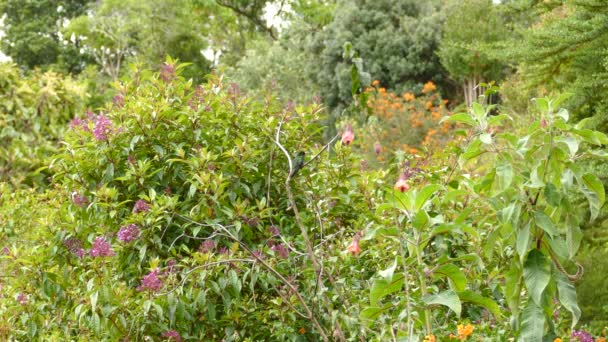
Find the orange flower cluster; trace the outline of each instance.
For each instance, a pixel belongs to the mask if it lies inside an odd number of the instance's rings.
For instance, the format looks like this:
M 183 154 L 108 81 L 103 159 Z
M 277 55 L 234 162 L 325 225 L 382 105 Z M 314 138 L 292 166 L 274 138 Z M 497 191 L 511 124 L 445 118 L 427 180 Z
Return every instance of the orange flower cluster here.
M 457 329 L 458 335 L 456 336 L 452 334 L 451 333 L 449 337 L 452 339 L 466 340 L 472 333 L 474 329 L 473 325 L 469 324 L 465 325 L 461 324 L 457 326 Z
M 438 149 L 451 139 L 451 123 L 438 124 L 442 117 L 450 115 L 446 108 L 447 100 L 443 100 L 437 92 L 435 84 L 429 81 L 423 86 L 422 93 L 417 96 L 412 92 L 405 92 L 401 94 L 395 94 L 380 86 L 380 82 L 376 80 L 365 90 L 369 95 L 368 106 L 372 109 L 373 120 L 368 120 L 368 125 L 358 138 L 361 147 L 365 149 L 366 159 L 374 163 L 380 163 L 388 158 L 398 149 L 410 154 L 418 154 L 420 150 Z
M 423 342 L 436 342 L 436 338 L 433 334 L 425 336 Z

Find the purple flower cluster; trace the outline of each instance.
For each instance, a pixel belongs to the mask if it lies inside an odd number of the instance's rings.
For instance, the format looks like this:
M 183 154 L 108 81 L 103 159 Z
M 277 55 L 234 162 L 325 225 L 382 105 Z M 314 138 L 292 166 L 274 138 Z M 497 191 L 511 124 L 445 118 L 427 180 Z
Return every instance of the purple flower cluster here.
M 6 246 L 4 246 L 0 252 L 0 256 L 1 255 L 9 256 L 10 254 L 10 249 Z
M 212 251 L 215 247 L 215 244 L 213 240 L 210 239 L 203 242 L 202 242 L 198 249 L 199 253 L 208 253 Z
M 149 211 L 150 207 L 149 203 L 144 200 L 139 200 L 135 203 L 133 211 L 134 213 L 147 212 Z
M 169 83 L 172 81 L 176 78 L 176 71 L 174 66 L 170 64 L 165 64 L 161 69 L 160 73 L 160 77 L 165 83 Z
M 141 285 L 136 289 L 139 291 L 143 291 L 148 290 L 154 292 L 159 291 L 162 287 L 162 281 L 158 278 L 159 272 L 157 268 L 146 275 L 142 278 Z
M 20 304 L 24 306 L 27 305 L 28 301 L 28 296 L 23 293 L 19 293 L 17 297 L 17 302 Z
M 271 245 L 271 250 L 273 250 L 279 258 L 286 259 L 289 257 L 289 250 L 281 243 L 279 243 L 272 246 Z
M 280 231 L 279 227 L 275 226 L 276 225 L 271 225 L 269 228 L 270 235 L 271 234 L 274 238 L 274 236 L 278 236 L 280 235 Z
M 124 97 L 120 94 L 118 94 L 113 97 L 113 102 L 118 108 L 122 108 L 123 107 L 125 102 L 124 101 Z
M 95 125 L 94 127 L 93 134 L 98 141 L 106 141 L 108 138 L 108 134 L 111 133 L 112 129 L 112 124 L 110 120 L 104 115 L 103 114 L 99 114 L 96 119 Z
M 593 342 L 594 340 L 592 336 L 592 335 L 585 331 L 580 330 L 582 331 L 573 330 L 572 335 L 571 334 L 572 339 L 581 342 Z
M 129 225 L 121 227 L 117 234 L 117 239 L 125 243 L 128 243 L 138 238 L 140 234 L 140 230 L 136 224 L 129 224 Z
M 167 338 L 167 339 L 173 341 L 180 342 L 182 341 L 181 338 L 180 334 L 178 332 L 174 330 L 169 330 L 167 331 L 162 333 L 162 337 Z
M 115 255 L 115 254 L 110 243 L 105 240 L 105 238 L 101 237 L 97 237 L 94 242 L 92 247 L 89 253 L 91 257 L 110 257 Z
M 175 270 L 175 266 L 177 263 L 175 259 L 172 259 L 168 261 L 166 266 L 165 275 L 167 275 L 173 273 Z
M 82 248 L 82 244 L 81 240 L 74 238 L 69 238 L 64 241 L 64 246 L 73 254 L 80 258 L 84 257 L 86 253 L 84 249 Z
M 87 203 L 88 202 L 86 196 L 84 195 L 79 194 L 79 193 L 75 191 L 73 192 L 72 193 L 72 200 L 75 205 L 80 207 L 84 207 Z
M 200 84 L 196 89 L 194 93 L 188 101 L 188 106 L 193 110 L 198 110 L 200 106 L 204 101 L 205 97 L 205 93 L 204 89 Z

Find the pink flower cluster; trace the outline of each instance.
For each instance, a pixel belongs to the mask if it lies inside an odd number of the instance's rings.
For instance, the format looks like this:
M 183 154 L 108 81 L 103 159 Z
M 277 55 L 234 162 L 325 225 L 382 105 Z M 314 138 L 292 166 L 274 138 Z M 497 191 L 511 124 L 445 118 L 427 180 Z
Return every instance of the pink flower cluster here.
M 73 193 L 72 191 L 72 198 L 73 202 L 76 206 L 83 207 L 88 203 L 86 196 L 78 193 L 79 192 L 74 191 Z
M 121 227 L 117 234 L 117 239 L 125 243 L 128 243 L 138 238 L 140 234 L 140 230 L 136 224 L 129 224 L 129 225 Z
M 149 211 L 150 207 L 149 203 L 144 200 L 139 200 L 135 203 L 133 211 L 135 213 L 145 212 Z
M 174 66 L 170 64 L 165 64 L 161 69 L 160 73 L 160 77 L 165 83 L 169 83 L 174 80 L 177 76 L 176 75 L 176 71 Z
M 73 254 L 80 258 L 84 257 L 86 254 L 85 250 L 82 248 L 82 244 L 81 240 L 74 238 L 70 238 L 64 241 L 64 246 Z
M 80 129 L 87 132 L 91 132 L 90 124 L 94 126 L 92 132 L 96 140 L 100 141 L 104 141 L 108 140 L 108 135 L 114 131 L 112 124 L 109 118 L 104 115 L 103 113 L 96 116 L 93 112 L 87 111 L 85 119 L 79 118 L 74 118 L 70 123 L 70 127 L 73 129 Z
M 159 273 L 159 269 L 156 269 L 150 272 L 142 278 L 141 285 L 136 289 L 139 291 L 143 291 L 148 290 L 152 292 L 156 292 L 160 290 L 162 287 L 162 282 L 158 277 Z
M 94 242 L 92 247 L 89 253 L 91 257 L 110 257 L 115 255 L 115 254 L 110 243 L 105 240 L 105 238 L 101 237 L 97 237 Z
M 181 342 L 182 340 L 180 335 L 177 331 L 173 330 L 169 330 L 167 331 L 162 333 L 162 337 L 166 338 L 171 341 Z
M 201 253 L 208 253 L 212 251 L 215 247 L 215 245 L 214 241 L 209 239 L 210 240 L 206 240 L 200 244 L 198 251 Z

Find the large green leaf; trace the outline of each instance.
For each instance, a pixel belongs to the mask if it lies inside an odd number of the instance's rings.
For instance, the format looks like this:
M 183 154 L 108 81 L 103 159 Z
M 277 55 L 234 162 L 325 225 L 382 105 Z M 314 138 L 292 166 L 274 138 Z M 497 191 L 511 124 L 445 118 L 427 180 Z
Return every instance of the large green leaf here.
M 434 276 L 441 275 L 449 278 L 453 287 L 455 291 L 464 291 L 467 282 L 465 274 L 460 270 L 460 268 L 453 264 L 446 264 L 436 268 L 433 272 Z
M 510 187 L 513 179 L 513 169 L 510 163 L 506 163 L 501 165 L 496 168 L 496 173 L 495 184 L 497 193 L 501 193 Z
M 423 189 L 416 193 L 415 198 L 415 205 L 414 210 L 417 211 L 421 209 L 426 203 L 434 193 L 443 188 L 441 187 L 443 186 L 436 184 L 432 184 L 425 186 Z
M 446 122 L 452 122 L 465 124 L 469 126 L 473 126 L 476 124 L 474 119 L 472 118 L 470 114 L 466 113 L 457 113 L 443 118 L 442 117 L 441 123 Z
M 571 328 L 574 328 L 578 321 L 581 315 L 581 311 L 577 303 L 577 296 L 575 287 L 572 284 L 563 274 L 559 273 L 555 276 L 557 277 L 557 281 L 558 297 L 560 302 L 566 309 L 572 313 L 572 319 Z
M 534 220 L 537 226 L 539 227 L 549 235 L 549 236 L 553 237 L 553 236 L 557 235 L 557 231 L 553 223 L 549 217 L 543 212 L 539 211 L 535 211 L 534 214 Z
M 540 250 L 534 249 L 528 253 L 524 266 L 524 281 L 527 289 L 532 299 L 537 305 L 541 305 L 542 294 L 549 283 L 551 277 L 550 272 L 550 263 L 544 254 Z
M 485 297 L 477 293 L 470 291 L 462 291 L 457 293 L 461 301 L 465 302 L 469 302 L 476 305 L 484 307 L 488 310 L 497 318 L 501 317 L 500 306 L 493 300 L 491 298 Z
M 530 224 L 528 221 L 523 227 L 517 230 L 516 249 L 520 258 L 520 262 L 524 263 L 523 262 L 525 257 L 526 257 L 530 242 Z
M 541 308 L 532 301 L 528 301 L 528 302 L 522 313 L 522 319 L 521 332 L 518 341 L 523 342 L 538 342 L 542 340 L 544 334 L 545 316 Z
M 598 178 L 598 177 L 592 174 L 585 174 L 582 178 L 585 186 L 588 190 L 587 191 L 583 190 L 583 191 L 589 202 L 591 214 L 591 220 L 594 220 L 599 214 L 600 209 L 604 205 L 605 201 L 605 190 L 602 183 Z
M 426 296 L 422 299 L 425 304 L 430 305 L 443 305 L 455 312 L 458 317 L 460 316 L 462 307 L 461 302 L 457 294 L 452 290 L 449 290 L 436 294 Z
M 390 282 L 385 279 L 375 279 L 370 290 L 370 304 L 373 306 L 378 306 L 379 301 L 386 296 L 392 293 L 399 291 L 402 287 L 404 283 L 404 275 L 399 276 L 395 277 Z

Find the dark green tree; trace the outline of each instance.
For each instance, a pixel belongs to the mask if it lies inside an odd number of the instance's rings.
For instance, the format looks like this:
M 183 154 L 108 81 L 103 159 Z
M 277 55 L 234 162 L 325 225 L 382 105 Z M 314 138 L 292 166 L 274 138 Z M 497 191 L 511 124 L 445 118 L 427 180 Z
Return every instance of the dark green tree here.
M 440 1 L 391 0 L 357 0 L 355 1 L 339 1 L 336 7 L 332 22 L 317 36 L 312 49 L 317 66 L 317 78 L 321 88 L 321 93 L 327 105 L 333 109 L 339 109 L 352 100 L 351 87 L 351 62 L 343 57 L 343 47 L 346 42 L 351 42 L 354 50 L 358 52 L 363 61 L 365 70 L 384 87 L 397 91 L 407 90 L 418 90 L 423 83 L 431 80 L 445 86 L 445 73 L 435 52 L 440 39 L 442 18 Z
M 576 118 L 594 117 L 595 124 L 606 133 L 608 129 L 608 115 L 605 114 L 608 107 L 608 2 L 601 0 L 564 0 L 562 1 L 551 1 L 543 6 L 533 6 L 528 10 L 542 13 L 539 20 L 524 32 L 523 39 L 514 41 L 511 52 L 506 54 L 508 60 L 517 61 L 519 72 L 526 81 L 526 86 L 531 87 L 541 85 L 549 92 L 565 92 L 573 94 L 567 103 Z
M 458 82 L 462 89 L 465 101 L 469 105 L 483 94 L 483 88 L 478 86 L 481 82 L 498 81 L 503 77 L 504 64 L 499 61 L 496 55 L 491 51 L 493 43 L 505 40 L 508 32 L 497 8 L 491 0 L 459 0 L 451 3 L 446 10 L 447 16 L 443 28 L 443 35 L 438 53 L 442 64 L 449 73 L 451 78 Z
M 2 51 L 9 56 L 19 65 L 24 68 L 29 69 L 57 64 L 61 68 L 71 72 L 79 72 L 89 60 L 87 56 L 81 54 L 78 40 L 75 44 L 63 44 L 69 37 L 64 37 L 59 33 L 64 22 L 84 13 L 87 5 L 92 0 L 0 0 L 0 15 L 5 14 L 5 35 L 2 39 L 1 46 Z

